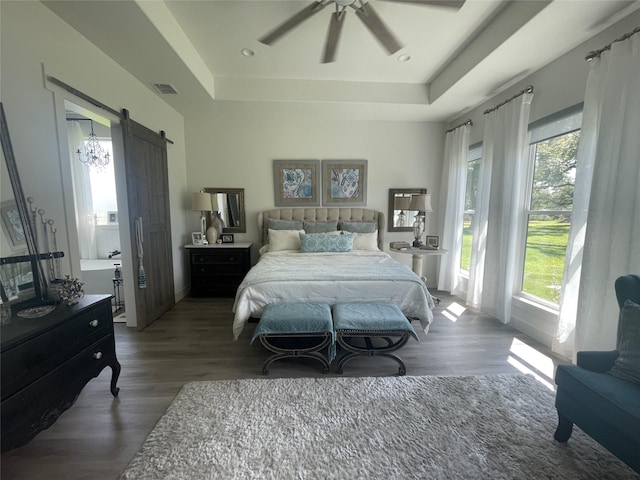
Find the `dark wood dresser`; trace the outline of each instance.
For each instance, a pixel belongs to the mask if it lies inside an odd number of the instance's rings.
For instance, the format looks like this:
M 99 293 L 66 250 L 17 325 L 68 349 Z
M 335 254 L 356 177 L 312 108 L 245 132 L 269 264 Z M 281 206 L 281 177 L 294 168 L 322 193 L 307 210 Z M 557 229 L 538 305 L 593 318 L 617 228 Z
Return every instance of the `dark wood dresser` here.
M 233 244 L 221 244 L 197 246 L 192 244 L 185 247 L 190 253 L 191 281 L 191 296 L 196 297 L 234 297 L 238 287 L 251 267 L 251 243 L 235 243 Z
M 1 450 L 5 451 L 25 444 L 39 432 L 53 424 L 60 415 L 73 404 L 86 384 L 108 366 L 112 369 L 110 389 L 113 396 L 117 396 L 119 390 L 116 386 L 121 367 L 116 356 L 114 331 L 110 295 L 86 295 L 74 306 L 57 306 L 51 313 L 39 318 L 28 319 L 13 315 L 10 323 L 1 327 Z

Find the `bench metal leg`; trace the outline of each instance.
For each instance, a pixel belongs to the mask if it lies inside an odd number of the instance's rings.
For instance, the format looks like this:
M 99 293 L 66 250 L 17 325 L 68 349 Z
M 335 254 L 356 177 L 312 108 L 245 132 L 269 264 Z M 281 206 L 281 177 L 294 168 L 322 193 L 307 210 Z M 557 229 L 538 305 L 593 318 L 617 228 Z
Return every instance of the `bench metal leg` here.
M 300 357 L 315 359 L 321 363 L 323 367 L 323 373 L 328 373 L 330 369 L 330 364 L 326 356 L 319 351 L 328 346 L 331 341 L 331 334 L 327 332 L 317 332 L 319 333 L 299 334 L 264 334 L 259 336 L 261 343 L 269 350 L 275 353 L 266 360 L 263 365 L 263 374 L 268 375 L 271 364 L 280 359 Z M 280 339 L 293 340 L 302 338 L 320 338 L 320 343 L 307 347 L 301 347 L 287 348 L 278 346 L 271 343 L 270 340 L 275 339 Z
M 336 373 L 343 373 L 343 369 L 344 365 L 355 358 L 366 356 L 382 356 L 390 358 L 396 361 L 399 365 L 398 375 L 402 376 L 406 374 L 406 366 L 402 360 L 392 352 L 400 348 L 406 344 L 409 338 L 409 333 L 405 331 L 364 331 L 336 330 L 336 339 L 339 345 L 349 352 L 338 361 L 336 369 Z M 366 346 L 359 346 L 351 340 L 355 338 L 362 338 Z M 385 340 L 386 345 L 374 345 L 373 340 L 375 338 Z M 390 337 L 398 337 L 395 341 Z

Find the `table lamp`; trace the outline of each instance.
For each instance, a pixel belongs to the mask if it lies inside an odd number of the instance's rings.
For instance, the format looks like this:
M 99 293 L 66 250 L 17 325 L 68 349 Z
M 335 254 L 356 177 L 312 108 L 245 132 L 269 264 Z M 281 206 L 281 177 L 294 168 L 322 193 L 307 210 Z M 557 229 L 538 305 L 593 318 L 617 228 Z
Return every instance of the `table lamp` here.
M 207 212 L 210 212 L 212 208 L 211 195 L 208 193 L 201 191 L 202 192 L 192 193 L 192 210 L 201 212 L 200 226 L 200 230 L 203 238 L 205 238 L 206 232 L 206 216 Z
M 420 239 L 425 230 L 425 214 L 428 212 L 432 212 L 431 199 L 430 194 L 418 194 L 411 196 L 411 200 L 409 210 L 416 211 L 415 220 L 413 224 L 413 228 L 414 238 L 413 247 L 418 248 L 422 245 L 421 239 Z

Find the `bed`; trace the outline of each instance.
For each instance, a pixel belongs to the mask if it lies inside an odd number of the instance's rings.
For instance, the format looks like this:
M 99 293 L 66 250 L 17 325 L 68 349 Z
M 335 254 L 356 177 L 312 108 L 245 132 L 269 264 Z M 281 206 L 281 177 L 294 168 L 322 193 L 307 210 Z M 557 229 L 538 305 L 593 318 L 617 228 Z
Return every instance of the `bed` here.
M 258 222 L 262 243 L 259 261 L 247 274 L 237 291 L 233 309 L 234 314 L 233 335 L 237 341 L 249 318 L 259 318 L 266 304 L 280 302 L 303 302 L 326 303 L 332 306 L 339 303 L 391 303 L 397 305 L 406 316 L 418 320 L 426 334 L 432 319 L 433 300 L 424 283 L 409 267 L 395 260 L 383 251 L 385 221 L 383 212 L 361 208 L 283 208 L 259 212 Z

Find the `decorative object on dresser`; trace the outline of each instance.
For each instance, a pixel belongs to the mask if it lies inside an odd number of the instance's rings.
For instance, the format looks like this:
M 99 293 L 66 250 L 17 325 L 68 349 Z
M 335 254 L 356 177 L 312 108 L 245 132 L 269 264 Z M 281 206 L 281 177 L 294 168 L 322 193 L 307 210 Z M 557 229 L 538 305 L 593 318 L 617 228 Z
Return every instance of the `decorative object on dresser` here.
M 367 202 L 367 160 L 322 160 L 323 184 L 323 197 L 322 201 L 324 205 L 353 207 L 354 206 L 366 206 Z
M 109 366 L 112 370 L 110 390 L 114 397 L 118 395 L 119 389 L 116 385 L 121 368 L 116 356 L 114 330 L 110 295 L 86 295 L 73 306 L 58 305 L 50 314 L 35 319 L 15 318 L 8 324 L 2 326 L 2 337 L 0 345 L 1 365 L 1 418 L 2 430 L 1 450 L 5 451 L 25 444 L 39 432 L 51 426 L 64 411 L 72 406 L 80 392 L 91 379 L 98 376 L 105 367 Z
M 184 246 L 190 252 L 191 279 L 191 296 L 196 297 L 232 297 L 236 294 L 236 290 L 251 267 L 251 243 L 228 243 L 203 245 L 199 246 L 193 245 Z
M 415 220 L 413 224 L 413 228 L 414 238 L 413 247 L 419 248 L 422 244 L 421 237 L 425 230 L 425 213 L 432 212 L 431 199 L 430 194 L 419 194 L 411 196 L 410 210 L 416 211 Z

